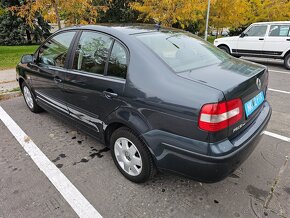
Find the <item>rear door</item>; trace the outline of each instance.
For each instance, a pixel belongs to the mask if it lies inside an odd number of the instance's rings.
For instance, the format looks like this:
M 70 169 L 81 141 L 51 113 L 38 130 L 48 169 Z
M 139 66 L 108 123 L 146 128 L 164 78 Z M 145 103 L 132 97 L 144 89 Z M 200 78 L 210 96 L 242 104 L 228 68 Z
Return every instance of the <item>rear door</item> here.
M 262 53 L 265 40 L 265 36 L 267 31 L 268 25 L 251 25 L 244 33 L 244 37 L 240 37 L 238 41 L 237 48 L 237 53 L 241 54 L 242 55 L 261 55 Z
M 71 69 L 67 72 L 65 80 L 65 88 L 66 97 L 65 97 L 70 115 L 84 124 L 99 133 L 103 127 L 103 120 L 113 111 L 123 104 L 122 98 L 127 70 L 128 52 L 124 45 L 112 37 L 108 35 L 94 31 L 83 31 L 78 42 L 75 45 L 75 50 L 74 57 L 71 64 Z
M 283 52 L 290 50 L 290 24 L 286 25 L 282 24 L 274 24 L 270 26 L 269 34 L 268 35 L 265 39 L 264 50 L 263 48 L 264 53 L 275 56 L 280 56 L 284 53 Z
M 64 100 L 63 85 L 63 81 L 65 77 L 65 69 L 68 59 L 67 55 L 70 47 L 72 43 L 74 37 L 76 33 L 75 31 L 69 31 L 65 32 L 62 32 L 54 36 L 46 41 L 39 49 L 37 53 L 37 58 L 36 62 L 32 67 L 34 70 L 32 77 L 33 89 L 36 95 L 38 100 L 50 107 L 57 108 L 60 112 L 68 113 Z

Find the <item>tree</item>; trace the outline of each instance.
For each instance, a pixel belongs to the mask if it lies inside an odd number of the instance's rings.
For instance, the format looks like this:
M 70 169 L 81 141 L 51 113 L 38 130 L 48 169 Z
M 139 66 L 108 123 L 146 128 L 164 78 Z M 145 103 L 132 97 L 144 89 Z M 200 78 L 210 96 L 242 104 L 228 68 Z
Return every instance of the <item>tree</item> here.
M 139 14 L 139 12 L 135 10 L 130 7 L 132 0 L 103 0 L 102 4 L 107 6 L 108 10 L 104 12 L 101 13 L 99 18 L 99 22 L 104 23 L 132 23 L 137 21 Z
M 290 1 L 288 0 L 248 0 L 249 4 L 247 16 L 248 15 L 249 24 L 250 23 L 254 22 L 267 21 L 286 21 L 290 19 Z
M 246 16 L 248 12 L 249 5 L 247 1 L 243 0 L 212 0 L 211 3 L 210 21 L 210 25 L 216 28 L 217 30 L 224 27 L 228 27 L 235 28 L 239 27 L 248 23 L 248 17 Z
M 229 27 L 234 30 L 238 33 L 245 29 L 249 24 L 256 22 L 277 21 L 290 20 L 290 1 L 288 0 L 232 0 L 212 0 L 211 15 L 210 24 L 216 28 Z
M 40 42 L 41 39 L 49 35 L 50 26 L 45 22 L 40 14 L 37 14 L 34 24 L 31 26 L 27 25 L 25 19 L 18 16 L 14 13 L 8 9 L 11 7 L 20 6 L 22 2 L 21 0 L 1 0 L 0 7 L 2 8 L 0 16 L 0 45 L 18 45 L 30 43 L 35 42 Z
M 130 4 L 132 8 L 142 13 L 138 18 L 145 21 L 154 20 L 157 22 L 161 22 L 165 26 L 171 26 L 176 23 L 179 23 L 182 28 L 189 24 L 203 17 L 203 12 L 205 9 L 206 5 L 204 0 L 144 0 L 141 2 L 134 2 Z
M 25 17 L 28 24 L 31 25 L 34 23 L 36 15 L 40 13 L 43 16 L 45 20 L 52 22 L 56 22 L 61 30 L 61 19 L 65 20 L 66 23 L 70 25 L 85 24 L 95 23 L 97 19 L 98 15 L 98 11 L 107 9 L 107 7 L 95 5 L 92 0 L 36 0 L 38 1 L 32 0 L 26 0 L 26 2 L 17 7 L 11 7 L 10 9 L 15 12 L 21 17 Z

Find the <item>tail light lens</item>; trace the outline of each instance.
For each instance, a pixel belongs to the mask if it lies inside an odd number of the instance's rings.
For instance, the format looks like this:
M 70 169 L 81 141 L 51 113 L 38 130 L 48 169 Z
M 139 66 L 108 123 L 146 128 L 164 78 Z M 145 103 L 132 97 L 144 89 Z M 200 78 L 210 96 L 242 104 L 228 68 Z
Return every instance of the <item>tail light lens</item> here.
M 215 132 L 226 128 L 232 125 L 237 122 L 242 118 L 243 110 L 242 103 L 241 99 L 234 99 L 229 101 L 211 104 L 207 104 L 202 107 L 201 110 L 198 123 L 200 129 L 211 132 Z

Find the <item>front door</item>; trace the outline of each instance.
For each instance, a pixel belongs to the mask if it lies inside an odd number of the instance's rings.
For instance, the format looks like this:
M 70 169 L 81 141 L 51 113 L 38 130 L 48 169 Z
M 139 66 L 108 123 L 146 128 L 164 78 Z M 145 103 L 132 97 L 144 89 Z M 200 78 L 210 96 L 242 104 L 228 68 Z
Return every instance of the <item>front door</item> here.
M 72 41 L 75 35 L 75 31 L 70 31 L 68 32 L 63 32 L 54 36 L 42 45 L 38 51 L 36 62 L 33 66 L 35 70 L 32 76 L 33 89 L 36 95 L 37 99 L 48 106 L 55 108 L 64 113 L 68 113 L 68 111 L 64 101 L 63 88 L 63 81 L 65 77 L 65 67 L 67 59 L 67 54 Z
M 119 107 L 124 104 L 122 100 L 127 69 L 127 51 L 123 46 L 123 45 L 111 37 L 107 35 L 93 31 L 83 31 L 78 44 L 76 47 L 75 55 L 71 64 L 72 68 L 66 75 L 64 87 L 66 95 L 66 100 L 69 112 L 72 117 L 80 121 L 87 126 L 98 132 L 102 131 L 105 117 Z
M 268 26 L 266 25 L 254 25 L 250 27 L 244 32 L 244 36 L 238 39 L 237 52 L 242 55 L 244 54 L 255 55 L 260 55 L 262 52 L 265 40 L 265 36 L 267 31 Z

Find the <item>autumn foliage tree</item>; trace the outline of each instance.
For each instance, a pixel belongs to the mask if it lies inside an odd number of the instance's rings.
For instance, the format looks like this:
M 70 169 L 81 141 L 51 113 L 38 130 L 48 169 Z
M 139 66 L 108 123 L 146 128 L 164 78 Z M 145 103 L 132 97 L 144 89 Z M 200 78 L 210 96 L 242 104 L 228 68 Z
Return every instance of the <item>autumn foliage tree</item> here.
M 62 18 L 66 23 L 70 25 L 85 24 L 95 23 L 97 19 L 98 15 L 98 11 L 103 10 L 103 11 L 108 8 L 105 6 L 95 5 L 92 0 L 26 0 L 21 6 L 17 7 L 11 7 L 10 9 L 22 17 L 26 17 L 28 24 L 32 24 L 35 20 L 36 13 L 41 13 L 46 21 L 55 22 L 58 24 L 59 30 L 61 27 L 61 22 Z
M 203 12 L 205 9 L 206 5 L 204 0 L 146 0 L 131 3 L 131 7 L 136 10 L 141 12 L 139 18 L 145 21 L 154 20 L 157 22 L 161 22 L 164 26 L 171 26 L 178 22 L 183 27 L 188 24 L 203 17 Z
M 249 19 L 248 19 L 247 15 L 248 11 L 248 5 L 247 1 L 243 0 L 212 0 L 211 2 L 210 21 L 210 25 L 217 29 L 225 27 L 229 27 L 236 28 L 243 25 L 247 24 Z
M 277 21 L 290 20 L 290 0 L 248 0 L 248 10 L 247 17 L 249 18 L 249 22 L 266 21 Z
M 263 21 L 288 20 L 290 19 L 290 0 L 211 0 L 210 22 L 210 26 L 217 28 L 230 27 L 235 28 L 248 25 L 254 22 Z M 204 0 L 138 0 L 130 4 L 132 8 L 142 13 L 138 18 L 145 21 L 152 20 L 161 21 L 166 26 L 171 26 L 176 23 L 182 24 L 181 27 L 188 24 L 199 23 L 199 28 L 204 29 L 207 6 L 208 1 Z
M 13 7 L 17 7 L 21 5 L 23 1 L 21 0 L 0 0 L 0 45 L 18 45 L 25 44 L 38 43 L 44 38 L 48 36 L 50 27 L 44 20 L 42 16 L 38 13 L 36 14 L 34 22 L 32 25 L 27 25 L 26 21 L 26 17 L 21 17 L 16 14 L 11 12 L 9 8 Z

